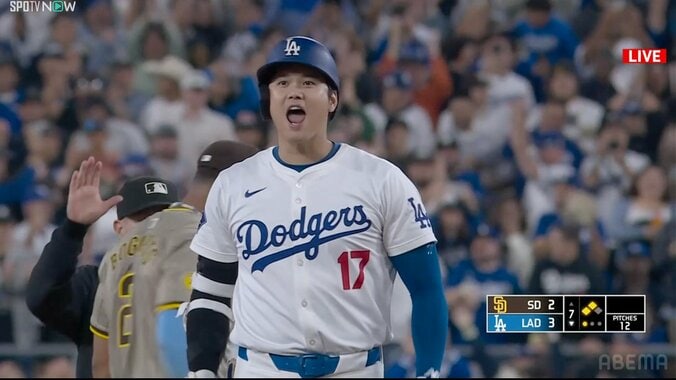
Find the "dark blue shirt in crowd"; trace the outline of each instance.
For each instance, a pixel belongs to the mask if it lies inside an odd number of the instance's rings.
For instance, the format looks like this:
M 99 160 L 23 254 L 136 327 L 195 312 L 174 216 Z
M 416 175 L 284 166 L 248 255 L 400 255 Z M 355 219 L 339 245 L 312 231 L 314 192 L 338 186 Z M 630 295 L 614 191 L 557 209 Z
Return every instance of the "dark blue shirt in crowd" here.
M 475 281 L 480 288 L 481 297 L 484 297 L 475 315 L 475 324 L 479 331 L 480 336 L 478 339 L 487 344 L 496 343 L 515 343 L 522 340 L 521 334 L 490 334 L 486 333 L 486 308 L 485 295 L 492 294 L 517 294 L 521 293 L 521 289 L 519 285 L 517 276 L 510 272 L 505 267 L 501 267 L 492 272 L 481 272 L 469 258 L 462 261 L 452 270 L 447 279 L 447 287 L 453 288 L 458 286 L 465 281 Z M 451 341 L 458 344 L 465 343 L 469 343 L 464 340 L 456 327 L 452 325 L 450 330 L 451 334 Z

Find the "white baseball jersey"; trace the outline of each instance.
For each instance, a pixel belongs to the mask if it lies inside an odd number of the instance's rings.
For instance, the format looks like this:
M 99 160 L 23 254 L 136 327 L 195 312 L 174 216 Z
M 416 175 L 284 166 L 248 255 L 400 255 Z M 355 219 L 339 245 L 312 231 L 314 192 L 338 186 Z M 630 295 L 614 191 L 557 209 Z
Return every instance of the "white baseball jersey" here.
M 281 354 L 301 354 L 311 352 L 335 355 L 367 350 L 385 343 L 392 337 L 390 325 L 390 304 L 395 272 L 389 258 L 436 241 L 417 190 L 402 171 L 387 161 L 348 145 L 342 144 L 328 158 L 299 172 L 281 163 L 270 148 L 220 173 L 209 194 L 205 209 L 206 221 L 191 243 L 191 247 L 197 254 L 219 262 L 238 262 L 239 272 L 233 295 L 234 329 L 231 333 L 231 342 L 256 351 Z

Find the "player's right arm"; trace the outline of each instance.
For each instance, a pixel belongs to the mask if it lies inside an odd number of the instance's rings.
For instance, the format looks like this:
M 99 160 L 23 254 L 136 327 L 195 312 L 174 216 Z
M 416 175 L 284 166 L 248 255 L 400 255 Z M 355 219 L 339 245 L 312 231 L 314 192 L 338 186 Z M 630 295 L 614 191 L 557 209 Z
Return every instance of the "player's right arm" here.
M 92 366 L 92 373 L 94 378 L 110 378 L 109 355 L 108 344 L 108 340 L 102 338 L 97 335 L 94 335 L 93 343 Z
M 208 195 L 205 207 L 206 223 L 201 226 L 192 242 L 190 247 L 198 256 L 196 272 L 193 278 L 191 295 L 187 315 L 186 325 L 189 369 L 192 375 L 198 377 L 215 377 L 221 359 L 224 354 L 229 334 L 229 321 L 233 319 L 231 304 L 237 273 L 237 251 L 233 240 L 228 232 L 230 228 L 227 222 L 228 202 L 225 191 L 228 187 L 224 185 L 224 178 L 222 174 L 214 183 Z
M 121 200 L 121 196 L 115 196 L 105 201 L 101 199 L 99 191 L 99 182 L 102 166 L 101 162 L 96 162 L 92 157 L 81 163 L 80 168 L 73 173 L 70 181 L 67 205 L 67 221 L 55 230 L 49 243 L 44 247 L 42 255 L 33 269 L 27 287 L 26 301 L 31 312 L 49 327 L 53 328 L 67 336 L 77 344 L 88 340 L 89 335 L 83 332 L 88 325 L 93 301 L 92 296 L 98 283 L 98 278 L 95 267 L 89 266 L 77 267 L 77 259 L 82 249 L 84 237 L 89 226 L 108 210 Z
M 108 314 L 105 307 L 106 303 L 106 298 L 108 289 L 106 288 L 108 273 L 108 255 L 106 255 L 99 269 L 99 277 L 100 281 L 97 289 L 93 308 L 90 323 L 90 330 L 93 334 L 92 372 L 94 378 L 110 378 L 109 355 L 108 345 L 109 335 L 109 321 Z

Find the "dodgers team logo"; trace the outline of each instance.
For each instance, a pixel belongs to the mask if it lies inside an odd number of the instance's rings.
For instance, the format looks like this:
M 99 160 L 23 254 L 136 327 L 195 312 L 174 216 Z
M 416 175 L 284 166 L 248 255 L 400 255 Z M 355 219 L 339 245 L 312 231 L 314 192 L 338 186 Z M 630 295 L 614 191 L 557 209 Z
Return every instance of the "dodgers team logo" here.
M 413 209 L 415 222 L 420 223 L 420 228 L 423 229 L 429 227 L 431 227 L 431 223 L 429 218 L 424 211 L 423 206 L 419 203 L 416 204 L 413 197 L 408 198 L 408 202 Z
M 286 45 L 284 51 L 285 55 L 288 56 L 298 56 L 300 51 L 300 47 L 296 41 L 292 38 L 287 38 L 286 41 Z
M 314 214 L 308 217 L 306 207 L 302 207 L 298 218 L 292 221 L 288 226 L 282 224 L 269 228 L 262 220 L 248 220 L 238 227 L 236 236 L 239 243 L 244 243 L 245 247 L 242 253 L 243 260 L 247 260 L 251 257 L 262 253 L 273 247 L 281 247 L 287 240 L 294 242 L 311 237 L 308 241 L 264 256 L 255 261 L 252 266 L 252 273 L 258 270 L 262 272 L 267 266 L 273 263 L 303 252 L 308 260 L 312 260 L 316 258 L 319 252 L 319 246 L 334 240 L 366 231 L 371 227 L 372 223 L 364 211 L 361 204 L 356 206 Z M 341 226 L 346 228 L 332 234 L 330 232 Z

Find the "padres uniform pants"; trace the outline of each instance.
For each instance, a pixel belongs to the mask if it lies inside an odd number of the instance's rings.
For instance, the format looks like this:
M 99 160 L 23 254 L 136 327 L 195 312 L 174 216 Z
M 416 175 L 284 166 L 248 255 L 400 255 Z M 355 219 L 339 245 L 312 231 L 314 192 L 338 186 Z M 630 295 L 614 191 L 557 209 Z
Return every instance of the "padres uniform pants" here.
M 382 351 L 380 347 L 361 352 L 337 356 L 318 355 L 312 354 L 296 356 L 291 356 L 262 353 L 241 347 L 238 352 L 234 378 L 304 378 L 315 377 L 338 378 L 384 378 L 384 368 L 382 360 Z

